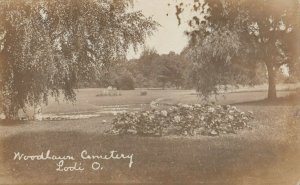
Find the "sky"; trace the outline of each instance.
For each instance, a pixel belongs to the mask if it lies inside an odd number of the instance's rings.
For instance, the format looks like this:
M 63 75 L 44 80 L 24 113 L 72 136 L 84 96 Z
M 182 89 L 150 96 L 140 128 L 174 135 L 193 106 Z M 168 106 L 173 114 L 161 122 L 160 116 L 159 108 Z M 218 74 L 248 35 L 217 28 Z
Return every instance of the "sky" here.
M 174 51 L 176 53 L 180 53 L 185 46 L 187 45 L 188 39 L 184 34 L 184 32 L 187 28 L 187 24 L 183 24 L 179 26 L 176 18 L 175 13 L 174 0 L 173 2 L 173 6 L 168 6 L 168 3 L 173 1 L 167 0 L 135 0 L 134 10 L 141 10 L 145 16 L 150 17 L 148 16 L 153 16 L 153 19 L 161 25 L 158 29 L 154 34 L 154 35 L 147 39 L 146 44 L 147 47 L 156 49 L 159 54 L 167 54 L 171 51 Z M 142 47 L 138 53 L 134 53 L 133 50 L 129 51 L 127 55 L 128 59 L 134 58 L 138 58 L 142 50 Z M 168 12 L 168 16 L 166 15 Z

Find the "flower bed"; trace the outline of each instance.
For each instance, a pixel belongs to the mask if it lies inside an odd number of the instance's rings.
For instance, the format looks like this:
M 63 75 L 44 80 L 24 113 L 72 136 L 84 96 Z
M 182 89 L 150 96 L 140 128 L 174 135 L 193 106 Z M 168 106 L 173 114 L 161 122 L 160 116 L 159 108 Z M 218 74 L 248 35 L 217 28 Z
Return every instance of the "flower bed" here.
M 221 134 L 234 133 L 241 129 L 250 128 L 247 123 L 253 119 L 253 112 L 243 112 L 239 110 L 234 106 L 224 105 L 226 106 L 208 104 L 204 105 L 197 104 L 193 105 L 177 104 L 165 110 L 155 110 L 139 112 L 125 113 L 118 115 L 112 122 L 113 126 L 109 132 L 109 133 L 122 135 L 123 134 L 155 136 L 172 135 L 205 135 L 216 136 Z

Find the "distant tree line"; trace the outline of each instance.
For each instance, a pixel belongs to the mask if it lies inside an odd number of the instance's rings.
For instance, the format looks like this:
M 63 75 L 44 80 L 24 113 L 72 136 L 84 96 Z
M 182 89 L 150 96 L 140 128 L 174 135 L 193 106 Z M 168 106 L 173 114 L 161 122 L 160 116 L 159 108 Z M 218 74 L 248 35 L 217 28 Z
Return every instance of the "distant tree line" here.
M 130 90 L 136 88 L 192 88 L 191 84 L 187 83 L 189 82 L 189 61 L 184 60 L 183 56 L 174 52 L 170 52 L 169 54 L 164 54 L 160 55 L 153 49 L 145 49 L 142 53 L 140 59 L 135 59 L 120 61 L 115 65 L 105 72 L 104 75 L 94 80 L 89 83 L 82 83 L 81 87 L 106 87 L 110 86 L 115 87 L 118 89 L 126 90 Z
M 124 60 L 120 61 L 109 69 L 96 79 L 87 83 L 81 83 L 81 88 L 87 88 L 91 87 L 96 88 L 105 88 L 111 86 L 121 90 L 131 90 L 135 88 L 157 88 L 192 89 L 197 88 L 197 84 L 193 83 L 199 78 L 199 72 L 194 66 L 193 62 L 190 60 L 186 54 L 187 49 L 184 49 L 179 55 L 172 51 L 168 54 L 158 54 L 155 49 L 145 48 L 139 59 Z M 267 75 L 265 66 L 261 65 L 255 67 L 259 68 L 253 74 L 252 83 L 257 84 L 265 83 L 267 80 Z M 284 75 L 282 75 L 283 82 L 285 79 Z M 239 79 L 243 81 L 248 79 Z

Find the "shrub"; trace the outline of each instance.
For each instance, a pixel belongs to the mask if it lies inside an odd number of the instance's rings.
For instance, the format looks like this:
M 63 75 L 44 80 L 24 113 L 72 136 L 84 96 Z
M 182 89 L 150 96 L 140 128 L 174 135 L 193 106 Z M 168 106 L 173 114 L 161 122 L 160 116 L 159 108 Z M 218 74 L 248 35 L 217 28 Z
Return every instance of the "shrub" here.
M 146 96 L 147 95 L 147 91 L 143 91 L 139 94 L 142 96 Z
M 201 104 L 189 105 L 180 104 L 173 106 L 166 110 L 154 110 L 119 114 L 112 122 L 113 126 L 108 132 L 112 134 L 125 134 L 142 135 L 155 136 L 170 135 L 174 134 L 179 135 L 207 135 L 216 136 L 221 134 L 234 133 L 238 130 L 246 128 L 250 128 L 247 124 L 253 117 L 253 113 L 239 111 L 236 107 L 227 105 L 224 106 L 207 104 L 208 105 L 199 105 Z
M 117 89 L 120 90 L 134 90 L 135 88 L 135 86 L 133 78 L 129 75 L 124 75 L 122 76 L 117 80 L 116 85 Z

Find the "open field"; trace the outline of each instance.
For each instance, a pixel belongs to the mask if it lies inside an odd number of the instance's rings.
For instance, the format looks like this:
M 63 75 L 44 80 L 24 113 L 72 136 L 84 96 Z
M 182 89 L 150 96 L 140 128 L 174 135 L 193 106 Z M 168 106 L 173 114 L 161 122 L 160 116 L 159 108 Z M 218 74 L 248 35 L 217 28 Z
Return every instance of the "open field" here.
M 201 101 L 194 90 L 163 90 L 159 89 L 155 90 L 139 89 L 132 91 L 120 91 L 123 96 L 97 96 L 102 89 L 78 89 L 77 92 L 77 100 L 74 104 L 64 101 L 61 99 L 58 104 L 54 99 L 50 99 L 49 104 L 43 107 L 43 113 L 70 113 L 91 112 L 99 110 L 106 106 L 112 106 L 129 105 L 132 107 L 137 107 L 142 106 L 158 99 L 160 103 L 179 103 L 177 102 L 193 104 L 192 103 L 200 103 Z M 261 85 L 252 88 L 246 87 L 238 89 L 233 90 L 233 92 L 221 94 L 215 98 L 214 96 L 210 99 L 219 103 L 220 104 L 227 104 L 242 103 L 246 101 L 253 101 L 265 99 L 267 96 L 267 85 Z M 294 92 L 295 88 L 296 87 L 300 86 L 300 85 L 278 85 L 278 97 L 286 96 Z M 147 91 L 147 96 L 141 96 L 139 92 Z
M 217 103 L 224 104 L 236 104 L 240 109 L 253 111 L 256 119 L 250 123 L 252 130 L 244 130 L 235 135 L 229 135 L 217 137 L 163 137 L 113 136 L 105 135 L 104 131 L 110 127 L 109 122 L 113 117 L 112 115 L 104 115 L 90 119 L 55 121 L 1 123 L 0 136 L 0 145 L 1 149 L 0 158 L 0 184 L 19 183 L 23 184 L 42 183 L 118 183 L 122 184 L 129 183 L 146 183 L 167 184 L 190 182 L 202 184 L 255 185 L 265 184 L 296 185 L 300 178 L 300 142 L 299 137 L 300 125 L 300 116 L 296 115 L 300 107 L 300 102 L 298 98 L 289 99 L 272 104 L 260 101 L 266 97 L 266 92 L 262 90 L 253 92 L 247 91 L 222 95 L 217 98 Z M 140 106 L 144 104 L 149 104 L 153 101 L 159 99 L 159 103 L 165 104 L 178 103 L 197 103 L 198 99 L 193 91 L 173 90 L 148 90 L 148 96 L 140 96 L 140 90 L 132 91 L 123 91 L 122 96 L 114 97 L 96 97 L 98 90 L 94 89 L 79 90 L 76 106 L 65 103 L 58 105 L 52 101 L 42 110 L 46 113 L 77 112 L 90 112 L 97 111 L 105 106 L 124 105 L 131 105 Z M 86 150 L 92 153 L 108 152 L 112 150 L 134 154 L 134 164 L 130 170 L 126 161 L 103 162 L 104 167 L 103 171 L 92 171 L 91 169 L 80 172 L 55 172 L 56 164 L 52 161 L 16 161 L 12 160 L 14 152 L 21 152 L 27 154 L 39 154 L 49 149 L 57 155 L 72 154 L 77 158 L 82 150 Z M 293 92 L 287 91 L 280 91 L 278 96 L 286 96 Z M 90 162 L 83 162 L 85 167 L 91 166 Z M 104 118 L 108 123 L 103 123 Z

